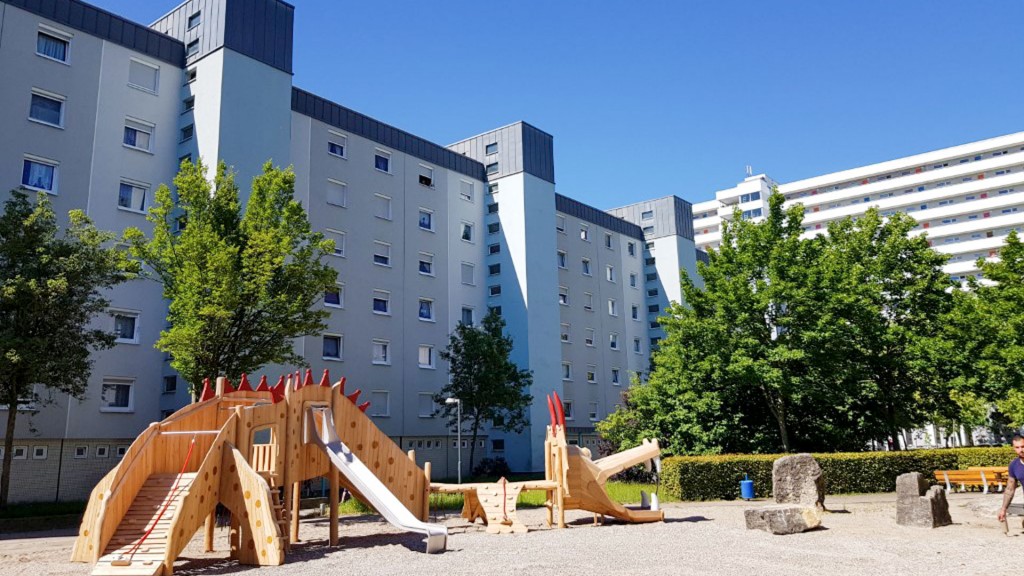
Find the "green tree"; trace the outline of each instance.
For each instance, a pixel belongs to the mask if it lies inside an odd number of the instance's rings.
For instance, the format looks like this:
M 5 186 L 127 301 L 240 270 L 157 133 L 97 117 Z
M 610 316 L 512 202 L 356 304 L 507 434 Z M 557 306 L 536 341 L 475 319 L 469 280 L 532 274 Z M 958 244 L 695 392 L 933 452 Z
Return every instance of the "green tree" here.
M 0 506 L 5 506 L 8 499 L 15 427 L 19 404 L 39 401 L 33 389 L 37 384 L 78 398 L 85 392 L 91 367 L 91 351 L 113 346 L 114 335 L 91 324 L 93 317 L 107 310 L 109 302 L 102 294 L 102 290 L 134 277 L 140 267 L 122 251 L 110 246 L 116 238 L 113 234 L 97 230 L 81 210 L 69 212 L 69 223 L 62 235 L 46 194 L 40 193 L 34 205 L 24 191 L 12 191 L 0 219 L 0 397 L 7 411 L 2 478 L 0 482 Z
M 484 318 L 480 328 L 460 323 L 450 337 L 448 346 L 439 355 L 449 364 L 449 382 L 434 398 L 450 426 L 457 425 L 457 406 L 445 403 L 446 398 L 458 398 L 462 404 L 463 419 L 468 423 L 471 438 L 469 465 L 473 469 L 477 436 L 484 424 L 489 421 L 495 429 L 512 432 L 521 432 L 527 422 L 527 410 L 533 400 L 528 391 L 532 383 L 532 372 L 520 368 L 508 358 L 514 346 L 512 339 L 503 333 L 505 321 L 492 309 Z
M 262 173 L 253 179 L 251 193 L 243 212 L 233 174 L 222 161 L 218 164 L 212 188 L 203 165 L 185 161 L 173 181 L 175 193 L 162 184 L 156 192 L 156 202 L 147 219 L 154 225 L 151 239 L 137 229 L 126 230 L 133 255 L 141 259 L 162 283 L 164 297 L 170 301 L 168 319 L 170 327 L 162 331 L 156 347 L 172 355 L 172 365 L 195 391 L 205 377 L 253 371 L 269 363 L 306 365 L 302 356 L 294 352 L 293 339 L 323 331 L 326 312 L 313 306 L 326 290 L 335 286 L 337 272 L 321 260 L 333 250 L 333 242 L 312 231 L 302 204 L 294 199 L 294 173 L 265 164 Z

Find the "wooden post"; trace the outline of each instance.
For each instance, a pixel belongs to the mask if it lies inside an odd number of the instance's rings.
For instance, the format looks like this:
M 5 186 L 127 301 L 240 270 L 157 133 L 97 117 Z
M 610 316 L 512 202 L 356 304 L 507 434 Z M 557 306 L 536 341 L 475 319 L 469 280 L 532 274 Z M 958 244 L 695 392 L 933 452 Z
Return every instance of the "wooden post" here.
M 215 392 L 217 397 L 222 397 L 224 393 L 225 385 L 228 378 L 221 376 L 216 378 L 215 385 Z
M 329 499 L 330 512 L 329 537 L 329 546 L 338 546 L 339 540 L 339 470 L 331 464 L 328 477 L 330 494 Z
M 205 552 L 214 552 L 214 539 L 215 519 L 216 509 L 208 515 L 205 520 L 204 531 L 204 548 Z
M 295 482 L 292 487 L 292 506 L 291 529 L 291 542 L 299 542 L 299 515 L 301 492 L 301 482 Z
M 429 521 L 430 511 L 430 489 L 432 465 L 430 461 L 426 461 L 424 465 L 424 471 L 425 489 L 423 510 L 421 520 L 425 522 Z

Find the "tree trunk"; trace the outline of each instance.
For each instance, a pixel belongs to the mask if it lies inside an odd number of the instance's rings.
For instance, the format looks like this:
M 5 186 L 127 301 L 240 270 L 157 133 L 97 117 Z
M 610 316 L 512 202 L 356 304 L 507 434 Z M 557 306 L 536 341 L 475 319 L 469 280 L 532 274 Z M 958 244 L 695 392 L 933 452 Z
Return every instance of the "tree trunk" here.
M 2 468 L 2 475 L 0 475 L 0 509 L 7 506 L 8 501 L 13 454 L 14 437 L 18 403 L 17 396 L 12 403 L 8 403 L 8 414 L 4 445 L 4 452 Z
M 768 390 L 763 387 L 761 388 L 768 403 L 769 410 L 776 419 L 779 428 L 780 436 L 784 452 L 790 452 L 790 447 L 787 428 L 785 420 L 786 416 L 785 405 L 781 399 L 774 399 Z
M 477 440 L 480 424 L 479 417 L 476 417 L 473 424 L 471 438 L 469 465 L 469 471 L 471 475 L 474 468 L 474 459 Z

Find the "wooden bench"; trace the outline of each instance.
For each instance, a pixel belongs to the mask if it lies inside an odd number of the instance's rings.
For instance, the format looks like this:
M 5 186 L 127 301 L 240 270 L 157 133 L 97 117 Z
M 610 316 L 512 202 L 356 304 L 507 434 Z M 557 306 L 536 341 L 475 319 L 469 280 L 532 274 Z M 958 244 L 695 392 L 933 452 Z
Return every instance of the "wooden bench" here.
M 1001 490 L 1006 480 L 1006 471 L 987 471 L 983 469 L 969 469 L 967 470 L 938 470 L 934 472 L 935 480 L 945 485 L 947 491 L 954 492 L 954 486 L 958 486 L 963 490 L 969 488 L 982 488 L 983 493 Z
M 999 492 L 1002 491 L 1006 483 L 1009 476 L 1008 466 L 973 466 L 968 468 L 968 470 L 979 470 L 985 472 L 991 483 L 994 478 L 998 485 Z

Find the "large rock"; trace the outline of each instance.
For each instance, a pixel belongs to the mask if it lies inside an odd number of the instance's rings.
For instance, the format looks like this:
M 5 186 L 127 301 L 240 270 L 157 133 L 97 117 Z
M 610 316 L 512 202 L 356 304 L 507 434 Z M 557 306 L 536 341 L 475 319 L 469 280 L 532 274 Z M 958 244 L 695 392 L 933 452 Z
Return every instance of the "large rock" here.
M 825 487 L 825 479 L 818 463 L 810 454 L 804 453 L 778 458 L 773 465 L 773 492 L 776 503 L 781 504 L 796 504 L 804 506 L 813 506 L 820 511 L 824 509 Z
M 747 529 L 760 529 L 777 535 L 800 533 L 821 525 L 819 509 L 814 506 L 786 505 L 776 505 L 761 508 L 744 510 L 744 515 Z
M 947 525 L 952 523 L 945 491 L 941 486 L 929 486 L 929 481 L 920 473 L 914 472 L 900 475 L 896 480 L 897 503 L 897 525 L 932 528 Z

